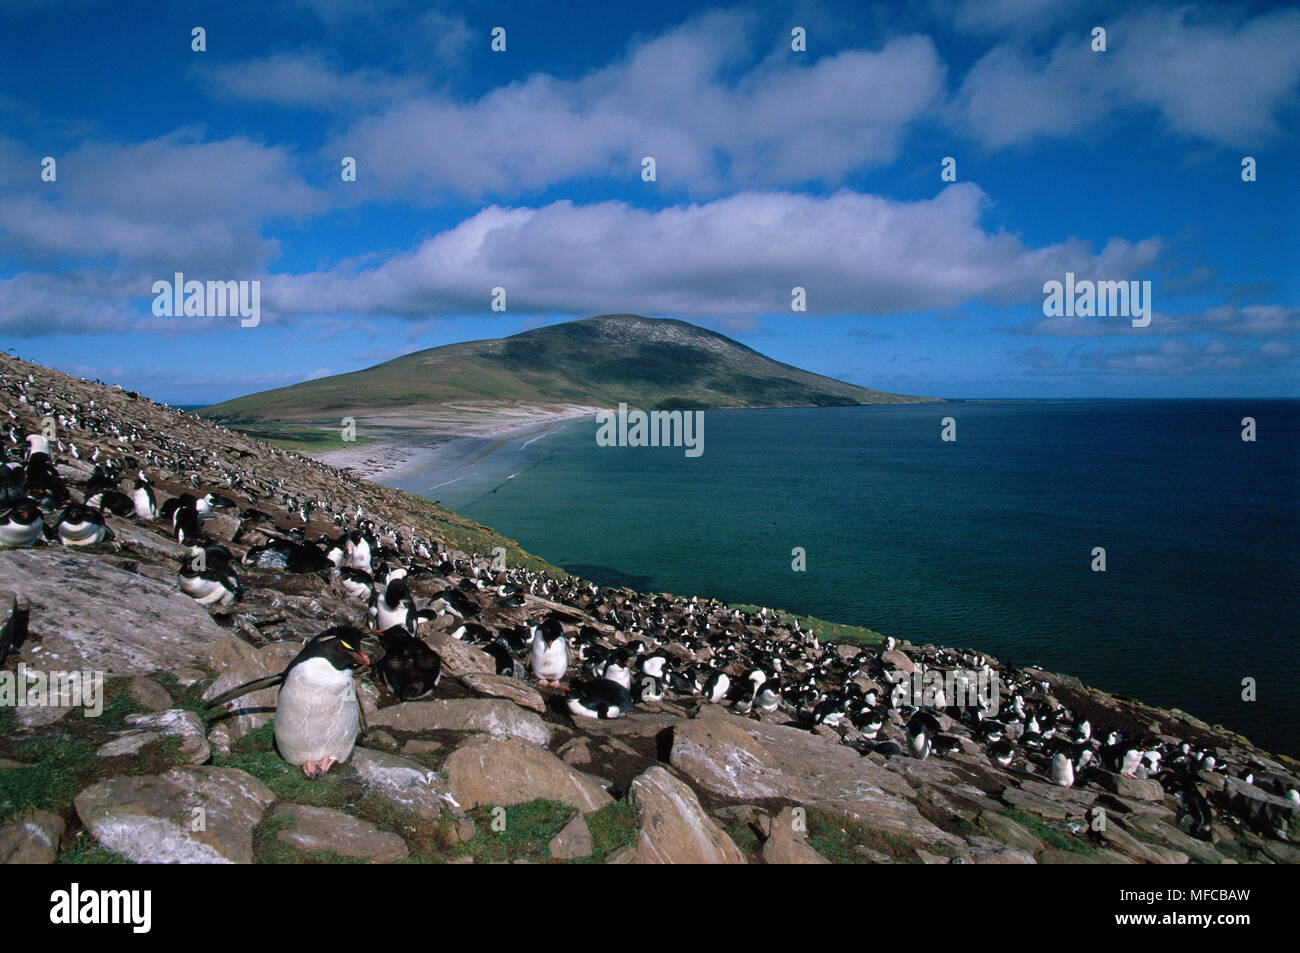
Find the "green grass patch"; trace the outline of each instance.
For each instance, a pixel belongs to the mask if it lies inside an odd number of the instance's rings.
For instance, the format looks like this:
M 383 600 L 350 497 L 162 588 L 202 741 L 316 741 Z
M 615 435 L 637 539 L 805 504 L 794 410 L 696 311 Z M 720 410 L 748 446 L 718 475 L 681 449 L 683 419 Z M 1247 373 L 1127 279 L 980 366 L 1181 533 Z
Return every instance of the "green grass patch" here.
M 240 769 L 262 781 L 278 798 L 305 805 L 342 809 L 349 799 L 349 793 L 339 781 L 337 775 L 317 781 L 309 780 L 299 768 L 288 764 L 274 750 L 272 722 L 268 722 L 235 742 L 229 755 L 213 758 L 214 766 Z
M 23 731 L 17 730 L 11 710 L 0 710 L 0 755 L 27 764 L 0 773 L 0 824 L 31 807 L 60 813 L 70 806 L 76 794 L 88 786 L 109 776 L 153 774 L 180 763 L 179 739 L 164 737 L 151 742 L 124 763 L 122 757 L 105 759 L 95 755 L 98 748 L 132 726 L 124 724 L 126 716 L 146 710 L 130 696 L 128 679 L 116 679 L 105 682 L 102 714 L 91 718 L 83 708 L 71 712 L 55 723 Z
M 475 836 L 469 841 L 454 845 L 452 854 L 473 856 L 477 863 L 509 862 L 523 859 L 535 862 L 547 862 L 551 859 L 548 847 L 549 841 L 559 832 L 573 812 L 573 807 L 546 799 L 505 807 L 504 826 L 498 821 L 496 825 L 500 830 L 494 829 L 493 822 L 501 815 L 489 808 L 480 808 L 468 812 L 476 827 Z
M 639 825 L 635 810 L 626 798 L 614 802 L 584 817 L 592 836 L 593 850 L 592 856 L 580 862 L 603 863 L 610 854 L 619 849 L 634 844 L 637 839 Z
M 859 864 L 873 862 L 854 848 L 861 846 L 885 855 L 897 862 L 916 863 L 919 859 L 916 852 L 918 848 L 937 853 L 944 853 L 932 846 L 922 844 L 911 838 L 869 827 L 842 816 L 815 809 L 809 809 L 807 815 L 808 834 L 807 844 L 832 863 L 841 864 Z
M 302 424 L 282 424 L 266 423 L 254 425 L 226 424 L 231 429 L 250 437 L 284 449 L 308 455 L 379 443 L 379 438 L 357 436 L 351 441 L 343 441 L 341 426 L 313 426 Z
M 59 864 L 71 864 L 75 865 L 90 864 L 96 865 L 109 864 L 131 864 L 132 861 L 96 843 L 89 834 L 84 832 L 73 846 L 59 854 L 55 862 Z
M 751 862 L 761 853 L 761 843 L 757 834 L 749 824 L 741 821 L 735 821 L 724 826 L 723 829 L 733 842 Z
M 1004 816 L 1026 828 L 1030 833 L 1048 846 L 1056 849 L 1079 854 L 1096 854 L 1096 848 L 1079 838 L 1056 829 L 1037 816 L 1019 809 L 1009 809 L 1004 812 Z M 984 832 L 992 836 L 990 832 Z

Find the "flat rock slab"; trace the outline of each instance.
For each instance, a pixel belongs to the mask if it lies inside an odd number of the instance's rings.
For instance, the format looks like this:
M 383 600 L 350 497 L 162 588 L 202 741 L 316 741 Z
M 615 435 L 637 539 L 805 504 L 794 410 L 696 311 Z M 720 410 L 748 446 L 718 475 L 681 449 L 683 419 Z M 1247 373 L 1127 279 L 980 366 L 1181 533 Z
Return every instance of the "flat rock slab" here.
M 471 673 L 460 677 L 460 681 L 468 688 L 477 694 L 510 701 L 521 707 L 541 714 L 545 712 L 545 701 L 538 690 L 518 679 L 506 676 Z
M 1098 775 L 1102 786 L 1109 791 L 1124 798 L 1141 801 L 1156 802 L 1162 801 L 1166 794 L 1159 782 L 1153 779 L 1140 779 L 1106 771 L 1098 771 Z
M 496 674 L 496 663 L 492 656 L 474 646 L 453 638 L 445 632 L 436 632 L 423 638 L 441 656 L 445 673 L 457 678 L 472 674 Z
M 746 862 L 744 856 L 727 834 L 708 817 L 692 790 L 662 767 L 655 765 L 631 782 L 629 797 L 637 812 L 640 824 L 636 846 L 635 861 L 641 863 L 736 864 Z
M 448 787 L 441 782 L 438 772 L 409 759 L 385 752 L 359 747 L 354 749 L 350 763 L 360 780 L 376 795 L 398 809 L 406 811 L 426 820 L 436 820 L 448 808 L 460 814 L 458 803 Z
M 679 722 L 673 727 L 670 763 L 695 784 L 728 799 L 750 800 L 782 797 L 787 787 L 786 780 L 771 753 L 739 725 L 722 718 L 706 718 Z
M 1126 823 L 1132 828 L 1160 841 L 1165 845 L 1204 863 L 1215 864 L 1223 864 L 1227 859 L 1216 851 L 1211 844 L 1194 838 L 1178 828 L 1150 815 L 1139 815 L 1126 819 Z
M 107 677 L 138 675 L 206 662 L 214 646 L 227 635 L 197 603 L 179 590 L 109 565 L 88 555 L 52 549 L 0 551 L 0 578 L 31 601 L 30 631 L 39 638 L 39 663 L 44 669 L 103 671 Z
M 1013 786 L 1009 786 L 1003 790 L 1000 796 L 1005 803 L 1012 807 L 1028 811 L 1050 819 L 1080 819 L 1086 816 L 1087 808 L 1083 805 L 1068 801 L 1053 799 Z
M 1098 792 L 1081 789 L 1076 787 L 1066 787 L 1025 777 L 1020 783 L 1020 788 L 1029 793 L 1046 799 L 1066 802 L 1076 806 L 1081 810 L 1091 806 L 1097 800 Z
M 289 819 L 293 826 L 276 832 L 277 840 L 302 852 L 329 851 L 341 857 L 357 858 L 375 863 L 394 863 L 408 857 L 409 851 L 401 837 L 390 832 L 383 831 L 371 823 L 331 809 L 286 803 L 275 810 L 271 817 Z
M 447 781 L 459 804 L 466 809 L 481 806 L 505 806 L 541 799 L 558 801 L 585 813 L 595 812 L 613 801 L 610 795 L 585 776 L 548 751 L 514 738 L 481 737 L 470 740 L 449 755 L 443 767 Z
M 459 731 L 484 732 L 497 737 L 513 737 L 538 746 L 546 746 L 551 740 L 551 728 L 536 715 L 520 708 L 512 702 L 501 699 L 457 699 L 445 700 L 403 702 L 379 710 L 369 717 L 369 726 L 386 727 L 414 734 L 433 731 Z
M 818 807 L 873 828 L 909 836 L 924 842 L 963 846 L 962 839 L 944 831 L 921 816 L 912 801 L 916 793 L 904 777 L 879 765 L 829 736 L 815 735 L 801 729 L 738 717 L 715 706 L 704 706 L 695 720 L 726 722 L 739 728 L 762 747 L 784 779 L 783 796 L 789 800 Z
M 253 863 L 252 831 L 275 796 L 261 781 L 241 770 L 230 768 L 190 767 L 172 769 L 158 776 L 117 777 L 89 786 L 74 798 L 80 820 L 103 846 L 137 863 Z

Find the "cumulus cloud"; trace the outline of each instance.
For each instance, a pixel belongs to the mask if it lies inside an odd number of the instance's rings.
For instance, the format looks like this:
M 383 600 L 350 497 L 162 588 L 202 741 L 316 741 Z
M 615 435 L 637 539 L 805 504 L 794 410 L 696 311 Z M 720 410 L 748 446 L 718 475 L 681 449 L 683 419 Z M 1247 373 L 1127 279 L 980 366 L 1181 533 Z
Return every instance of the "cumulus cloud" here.
M 325 153 L 355 155 L 367 173 L 358 185 L 375 195 L 434 196 L 447 193 L 475 196 L 539 190 L 556 183 L 599 174 L 636 181 L 645 155 L 655 157 L 659 182 L 667 189 L 706 194 L 731 186 L 770 186 L 813 182 L 839 184 L 850 171 L 878 166 L 895 158 L 905 126 L 926 111 L 942 90 L 944 69 L 929 37 L 896 37 L 878 50 L 848 50 L 800 64 L 785 56 L 750 62 L 747 18 L 737 13 L 710 13 L 633 46 L 623 58 L 571 81 L 540 73 L 496 89 L 469 103 L 438 95 L 415 96 L 361 119 L 326 147 Z
M 823 197 L 785 192 L 748 192 L 725 198 L 649 211 L 614 201 L 581 206 L 565 200 L 538 207 L 490 206 L 407 251 L 380 261 L 372 254 L 314 273 L 270 274 L 260 269 L 206 274 L 188 259 L 161 261 L 152 242 L 127 265 L 102 274 L 94 270 L 18 275 L 2 283 L 9 307 L 0 318 L 0 326 L 15 334 L 32 333 L 47 320 L 68 328 L 104 329 L 129 323 L 131 298 L 146 312 L 150 280 L 170 277 L 173 261 L 192 278 L 260 278 L 263 319 L 270 322 L 303 315 L 392 315 L 410 318 L 486 311 L 493 287 L 504 287 L 512 313 L 579 314 L 626 310 L 709 319 L 740 327 L 758 314 L 787 312 L 795 285 L 805 288 L 811 314 L 880 314 L 951 308 L 976 298 L 1014 304 L 1039 298 L 1044 277 L 1070 272 L 1126 278 L 1153 263 L 1161 241 L 1112 239 L 1099 252 L 1077 239 L 1032 249 L 1011 233 L 987 231 L 980 222 L 988 197 L 972 183 L 959 183 L 926 200 L 902 202 L 845 190 Z
M 29 170 L 39 167 L 39 156 L 9 142 L 0 142 L 0 167 L 7 171 L 25 168 L 29 172 L 5 180 L 20 183 L 0 205 L 0 253 L 65 268 L 71 259 L 103 259 L 145 271 L 202 270 L 220 273 L 205 277 L 241 277 L 264 266 L 277 252 L 278 244 L 261 236 L 261 226 L 270 217 L 307 215 L 325 209 L 324 196 L 297 177 L 289 153 L 238 137 L 204 142 L 196 130 L 188 129 L 132 145 L 89 142 L 59 158 L 57 183 L 37 182 Z
M 591 313 L 620 310 L 691 317 L 741 318 L 788 310 L 793 286 L 805 287 L 813 314 L 882 314 L 952 307 L 976 297 L 1014 303 L 1040 297 L 1043 277 L 1069 271 L 1126 278 L 1149 265 L 1160 251 L 1159 239 L 1112 240 L 1098 253 L 1079 240 L 1030 249 L 1012 234 L 987 232 L 979 222 L 988 198 L 976 185 L 962 182 L 930 199 L 906 203 L 844 190 L 823 198 L 784 192 L 751 192 L 707 202 L 647 211 L 614 201 L 584 206 L 562 201 L 537 208 L 489 207 L 406 253 L 373 268 L 345 265 L 319 274 L 272 277 L 263 298 L 285 313 L 339 311 L 421 317 L 431 314 L 486 310 L 492 287 L 505 287 L 509 308 L 544 313 Z
M 1225 14 L 1197 20 L 1189 8 L 1151 10 L 1120 16 L 1106 22 L 1108 51 L 1101 53 L 1091 51 L 1088 30 L 1064 38 L 1049 55 L 1035 56 L 1016 43 L 1001 44 L 984 55 L 966 75 L 954 101 L 957 112 L 968 131 L 991 148 L 1084 131 L 1124 110 L 1155 109 L 1171 132 L 1234 146 L 1277 134 L 1279 109 L 1294 101 L 1300 77 L 1300 9 L 1277 9 L 1234 24 Z

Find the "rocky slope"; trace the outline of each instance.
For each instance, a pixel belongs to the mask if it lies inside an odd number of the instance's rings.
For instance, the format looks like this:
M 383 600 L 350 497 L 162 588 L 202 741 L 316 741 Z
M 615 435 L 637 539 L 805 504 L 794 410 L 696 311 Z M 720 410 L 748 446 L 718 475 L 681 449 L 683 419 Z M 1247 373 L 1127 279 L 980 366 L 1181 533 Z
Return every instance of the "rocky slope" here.
M 102 714 L 74 706 L 0 707 L 0 860 L 35 862 L 468 862 L 523 861 L 683 862 L 1170 863 L 1292 862 L 1298 858 L 1297 765 L 1188 715 L 1118 700 L 1067 677 L 1015 669 L 979 655 L 927 646 L 831 644 L 775 612 L 745 613 L 715 602 L 603 589 L 561 576 L 499 536 L 428 503 L 201 421 L 134 395 L 0 356 L 0 422 L 7 459 L 20 461 L 49 418 L 55 424 L 49 451 L 69 499 L 29 486 L 47 520 L 87 494 L 96 465 L 121 464 L 119 488 L 128 495 L 137 469 L 151 480 L 159 499 L 217 493 L 202 533 L 235 555 L 240 598 L 204 607 L 180 591 L 177 570 L 188 557 L 168 520 L 104 514 L 112 538 L 87 546 L 66 545 L 67 526 L 28 547 L 0 551 L 0 675 L 86 669 L 107 674 Z M 399 701 L 368 668 L 355 679 L 367 727 L 350 759 L 314 782 L 280 760 L 271 743 L 274 687 L 213 710 L 203 700 L 287 665 L 305 640 L 338 623 L 367 628 L 366 606 L 336 573 L 245 564 L 249 551 L 293 543 L 327 552 L 347 531 L 373 545 L 374 562 L 406 567 L 422 639 L 442 657 L 443 681 L 426 699 Z M 996 673 L 1005 692 L 1001 710 L 893 704 L 891 688 L 919 667 Z M 559 620 L 576 654 L 562 689 L 541 687 L 507 645 L 550 617 Z M 626 666 L 642 697 L 624 717 L 599 721 L 570 714 L 565 701 L 596 668 L 608 675 Z M 1052 762 L 1066 756 L 1080 768 L 1069 787 L 1053 781 Z M 1201 830 L 1182 802 L 1209 806 Z M 723 673 L 737 688 L 705 698 Z M 912 754 L 917 738 L 934 745 L 926 758 Z M 492 567 L 497 545 L 505 549 L 505 569 Z

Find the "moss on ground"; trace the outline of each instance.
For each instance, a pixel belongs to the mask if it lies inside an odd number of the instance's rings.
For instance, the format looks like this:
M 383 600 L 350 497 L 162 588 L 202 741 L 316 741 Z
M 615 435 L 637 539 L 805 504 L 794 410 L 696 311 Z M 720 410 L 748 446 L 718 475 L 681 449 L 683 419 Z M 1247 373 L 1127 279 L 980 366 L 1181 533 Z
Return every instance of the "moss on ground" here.
M 587 815 L 585 820 L 592 835 L 593 847 L 592 856 L 581 862 L 602 863 L 612 852 L 635 843 L 638 835 L 639 825 L 635 810 L 627 800 L 623 799 L 610 804 L 598 811 Z
M 0 824 L 27 809 L 36 808 L 63 814 L 70 809 L 75 795 L 87 786 L 112 776 L 155 774 L 184 762 L 179 755 L 180 739 L 165 737 L 149 743 L 136 754 L 104 759 L 95 755 L 98 748 L 132 726 L 124 724 L 126 716 L 147 711 L 130 696 L 129 679 L 113 679 L 105 682 L 103 712 L 95 718 L 82 709 L 74 710 L 53 724 L 20 731 L 15 728 L 12 711 L 0 709 L 0 757 L 24 762 L 24 766 L 0 772 Z
M 1012 808 L 1003 812 L 1003 816 L 1016 822 L 1049 847 L 1081 855 L 1095 854 L 1097 849 L 1086 841 L 1072 834 L 1059 830 L 1034 814 L 1018 809 Z M 987 831 L 980 831 L 987 836 L 995 836 Z
M 917 849 L 922 849 L 939 854 L 952 855 L 952 851 L 940 849 L 942 845 L 923 844 L 912 838 L 873 828 L 851 820 L 843 816 L 812 808 L 807 813 L 808 834 L 807 841 L 810 846 L 830 862 L 839 864 L 870 863 L 870 858 L 854 849 L 860 846 L 885 855 L 897 862 L 918 863 Z

